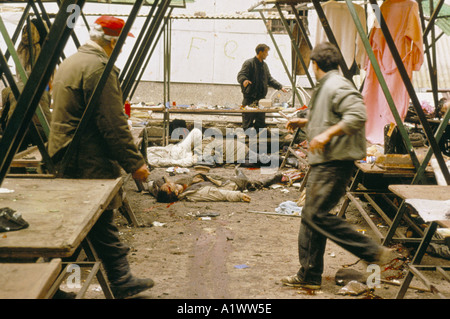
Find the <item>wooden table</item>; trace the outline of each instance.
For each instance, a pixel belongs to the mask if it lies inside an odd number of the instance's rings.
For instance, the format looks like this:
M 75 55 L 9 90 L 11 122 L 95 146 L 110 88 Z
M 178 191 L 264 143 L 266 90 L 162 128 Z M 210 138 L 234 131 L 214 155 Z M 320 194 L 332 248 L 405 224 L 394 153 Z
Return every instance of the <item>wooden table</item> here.
M 47 263 L 16 263 L 0 264 L 0 299 L 44 299 L 48 297 L 47 294 L 53 284 L 61 271 L 61 259 L 54 259 Z
M 71 257 L 78 248 L 83 248 L 89 260 L 98 265 L 95 251 L 89 243 L 87 236 L 92 227 L 122 186 L 123 182 L 122 178 L 110 180 L 26 179 L 6 178 L 0 187 L 14 191 L 10 193 L 0 193 L 0 207 L 8 207 L 21 214 L 24 219 L 29 223 L 29 228 L 3 233 L 0 237 L 0 258 L 11 259 L 21 259 L 28 260 L 34 258 L 58 258 Z M 104 279 L 103 273 L 99 270 L 97 276 L 106 296 L 111 297 L 109 287 Z
M 398 299 L 403 298 L 411 282 L 414 275 L 416 275 L 428 288 L 431 291 L 440 297 L 445 299 L 445 296 L 434 287 L 423 275 L 420 271 L 436 271 L 441 274 L 444 279 L 450 282 L 450 277 L 445 271 L 450 270 L 450 267 L 446 267 L 435 265 L 420 265 L 422 259 L 435 233 L 438 226 L 446 228 L 450 228 L 450 219 L 446 220 L 440 220 L 432 221 L 428 227 L 412 260 L 409 266 L 408 272 L 401 286 L 396 298 Z M 450 200 L 450 186 L 428 185 L 392 185 L 388 187 L 392 192 L 404 200 L 409 199 L 421 199 L 443 201 Z
M 342 206 L 338 214 L 340 216 L 344 216 L 350 202 L 352 202 L 358 210 L 376 236 L 386 244 L 392 240 L 399 242 L 412 241 L 416 241 L 413 239 L 409 239 L 397 232 L 396 227 L 392 228 L 393 222 L 383 210 L 375 201 L 375 197 L 382 198 L 387 204 L 396 210 L 397 208 L 389 197 L 392 194 L 387 187 L 389 185 L 383 185 L 376 188 L 366 186 L 365 179 L 376 178 L 382 180 L 387 184 L 391 180 L 401 184 L 401 180 L 412 180 L 415 174 L 415 170 L 405 169 L 382 168 L 373 163 L 368 163 L 355 161 L 355 165 L 357 169 L 352 181 L 348 189 Z M 389 227 L 387 236 L 383 235 L 368 213 L 357 200 L 360 195 L 370 204 Z M 416 231 L 420 233 L 421 229 L 407 216 L 402 216 L 409 225 Z M 434 178 L 434 174 L 431 167 L 427 167 L 425 171 L 425 176 Z M 396 234 L 396 238 L 392 237 Z M 389 240 L 385 240 L 388 236 Z

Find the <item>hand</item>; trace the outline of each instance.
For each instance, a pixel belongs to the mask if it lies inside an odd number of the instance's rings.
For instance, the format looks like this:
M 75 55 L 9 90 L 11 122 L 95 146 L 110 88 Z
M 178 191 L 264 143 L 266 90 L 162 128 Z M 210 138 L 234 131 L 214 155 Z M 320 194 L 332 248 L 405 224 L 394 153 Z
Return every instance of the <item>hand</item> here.
M 331 139 L 331 138 L 327 132 L 324 132 L 320 134 L 313 138 L 309 144 L 309 150 L 311 153 L 322 152 L 323 152 L 324 149 L 326 144 L 328 144 Z
M 133 180 L 134 179 L 140 181 L 146 181 L 150 173 L 146 164 L 144 164 L 138 169 L 132 173 Z
M 287 89 L 283 88 L 280 90 L 285 93 L 289 92 L 288 91 Z
M 303 127 L 308 123 L 308 120 L 304 118 L 296 118 L 289 120 L 286 124 L 286 128 L 288 131 L 289 132 L 293 132 L 295 129 Z
M 250 84 L 251 84 L 253 83 L 249 80 L 245 80 L 243 83 L 244 88 L 245 88 Z
M 445 114 L 448 110 L 450 107 L 450 101 L 446 101 L 448 102 L 444 103 L 443 107 L 441 109 L 442 114 L 444 114 L 445 116 Z
M 250 202 L 251 201 L 251 197 L 245 194 L 243 194 L 242 197 L 242 201 L 246 202 Z

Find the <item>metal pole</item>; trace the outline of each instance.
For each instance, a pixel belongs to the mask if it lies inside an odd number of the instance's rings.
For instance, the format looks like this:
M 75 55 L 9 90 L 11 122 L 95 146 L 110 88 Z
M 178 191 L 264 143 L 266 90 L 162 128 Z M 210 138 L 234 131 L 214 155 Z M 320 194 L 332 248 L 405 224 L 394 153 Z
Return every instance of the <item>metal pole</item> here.
M 412 146 L 407 132 L 403 124 L 390 92 L 379 65 L 363 27 L 361 21 L 360 21 L 353 4 L 351 0 L 346 0 L 346 2 L 358 32 L 361 38 L 363 43 L 372 67 L 376 75 L 381 88 L 386 98 L 388 104 L 407 149 L 410 154 L 412 162 L 416 169 L 420 166 L 419 162 Z
M 137 60 L 133 63 L 132 68 L 126 78 L 122 86 L 123 96 L 125 102 L 131 89 L 132 83 L 135 79 L 144 60 L 150 46 L 154 38 L 157 31 L 157 28 L 161 21 L 170 3 L 170 0 L 165 0 L 163 4 L 159 7 L 155 17 L 152 22 L 147 34 L 144 45 L 140 49 L 137 55 Z
M 429 46 L 428 41 L 428 37 L 424 36 L 423 35 L 423 39 L 426 56 L 427 60 L 428 68 L 430 79 L 433 95 L 434 103 L 437 107 L 438 103 L 438 90 L 437 73 L 436 66 L 437 65 L 432 62 L 432 58 L 430 53 L 432 48 L 434 49 L 434 46 Z M 420 19 L 421 19 L 422 30 L 425 31 L 425 22 L 423 9 L 422 2 L 418 1 Z M 429 23 L 434 23 L 434 21 L 432 22 Z
M 139 50 L 139 46 L 140 46 L 145 33 L 152 18 L 158 2 L 160 0 L 155 0 L 150 11 L 147 16 L 141 29 L 141 31 L 138 36 L 128 59 L 120 75 L 119 74 L 119 79 L 120 83 L 122 83 L 124 78 L 127 73 L 132 62 Z
M 13 43 L 8 34 L 2 18 L 0 16 L 0 32 L 2 36 L 8 47 L 8 51 L 12 57 L 15 64 L 18 75 L 24 85 L 27 83 L 28 77 L 26 72 L 21 63 L 19 59 Z M 49 124 L 44 114 L 40 105 L 36 109 L 36 114 L 39 120 L 40 124 L 41 124 L 46 135 L 47 138 L 49 134 Z M 30 58 L 35 59 L 31 53 L 32 49 L 30 46 Z M 30 20 L 27 25 L 30 26 Z M 31 35 L 31 31 L 27 30 L 30 31 L 29 36 Z
M 297 56 L 300 60 L 301 63 L 304 69 L 311 86 L 314 89 L 315 85 L 308 70 L 308 67 L 305 62 L 302 55 L 301 54 L 299 49 L 294 40 L 293 34 L 292 34 L 291 30 L 290 30 L 286 20 L 284 17 L 279 4 L 277 2 L 276 6 L 278 10 L 281 20 L 291 40 L 291 43 L 294 48 L 295 51 Z
M 299 94 L 297 88 L 296 90 L 295 84 L 288 68 L 285 61 L 284 60 L 281 52 L 273 35 L 270 29 L 267 24 L 267 22 L 264 15 L 262 11 L 259 11 L 260 14 L 264 24 L 265 25 L 269 35 L 276 49 L 284 68 L 286 73 L 288 76 L 292 86 L 293 86 L 293 91 L 296 95 L 299 101 L 303 102 L 303 101 Z
M 71 13 L 67 10 L 68 6 L 72 4 L 81 7 L 84 5 L 85 0 L 65 0 L 58 13 L 44 45 L 42 51 L 49 54 L 40 54 L 25 86 L 22 93 L 18 99 L 16 108 L 0 141 L 0 184 L 3 182 L 12 160 L 19 146 L 17 142 L 22 140 L 31 121 L 43 92 L 46 88 L 47 84 L 65 45 L 72 29 L 68 28 L 67 21 Z
M 44 142 L 44 140 L 37 128 L 36 124 L 40 120 L 36 117 L 38 116 L 34 116 L 28 128 L 28 132 L 31 138 L 38 148 L 39 152 L 41 153 L 43 162 L 46 164 L 48 169 L 50 173 L 55 173 L 55 168 L 53 162 L 47 152 Z M 16 101 L 20 98 L 20 92 L 14 80 L 14 78 L 7 65 L 6 59 L 0 49 L 0 67 L 5 68 L 5 75 L 7 79 L 12 93 Z M 25 135 L 22 138 L 19 138 L 14 141 L 12 147 L 17 149 L 22 145 Z M 3 109 L 2 118 L 2 122 L 6 120 L 6 117 L 9 111 L 9 105 Z M 14 158 L 15 153 L 8 154 L 8 158 Z M 7 128 L 8 123 L 5 123 L 5 131 Z M 25 134 L 28 133 L 25 129 Z
M 134 95 L 135 92 L 142 77 L 144 72 L 147 67 L 150 60 L 162 34 L 164 30 L 164 28 L 163 26 L 160 30 L 158 35 L 148 56 L 146 61 L 145 61 L 144 65 L 140 71 L 140 73 L 135 84 L 134 85 L 132 90 L 129 95 L 129 99 L 131 100 Z
M 380 14 L 376 14 L 377 18 L 379 21 L 381 29 L 397 67 L 408 92 L 414 108 L 419 118 L 430 145 L 432 149 L 447 183 L 450 185 L 450 175 L 449 170 L 445 163 L 441 152 L 432 132 L 416 94 L 401 58 L 396 47 L 383 16 Z M 374 11 L 380 12 L 380 8 L 379 8 L 376 0 L 370 0 Z
M 339 46 L 335 37 L 331 29 L 325 14 L 319 0 L 312 0 L 314 6 L 318 15 L 319 19 L 330 42 L 336 46 L 340 55 L 341 59 L 340 60 L 340 65 L 343 75 L 354 84 L 353 81 L 353 76 L 351 75 Z

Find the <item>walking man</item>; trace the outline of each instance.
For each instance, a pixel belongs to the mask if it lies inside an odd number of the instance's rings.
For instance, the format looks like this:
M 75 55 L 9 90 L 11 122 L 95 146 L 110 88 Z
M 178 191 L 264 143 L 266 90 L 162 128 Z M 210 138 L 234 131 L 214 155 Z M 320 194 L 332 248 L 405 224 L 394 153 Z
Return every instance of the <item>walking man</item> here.
M 361 94 L 356 90 L 351 82 L 338 74 L 339 54 L 335 46 L 327 42 L 315 47 L 311 54 L 312 67 L 318 82 L 309 105 L 309 113 L 307 118 L 297 118 L 288 122 L 286 126 L 288 130 L 306 126 L 309 145 L 309 154 L 310 173 L 306 188 L 306 201 L 302 211 L 302 218 L 298 240 L 298 246 L 299 258 L 301 266 L 296 275 L 286 277 L 281 280 L 283 284 L 290 286 L 297 286 L 310 289 L 321 289 L 321 278 L 324 267 L 324 255 L 327 237 L 334 242 L 368 263 L 384 264 L 393 259 L 393 251 L 378 244 L 370 238 L 358 232 L 343 218 L 330 214 L 331 209 L 338 204 L 339 200 L 344 194 L 354 168 L 354 161 L 365 157 L 366 151 L 365 128 L 366 114 L 365 107 Z
M 126 119 L 118 77 L 118 69 L 114 67 L 109 76 L 98 102 L 91 106 L 95 109 L 64 173 L 64 178 L 97 179 L 114 179 L 121 176 L 121 167 L 137 180 L 145 181 L 150 174 L 145 162 L 134 143 Z M 48 148 L 50 156 L 57 162 L 61 160 L 65 150 L 72 140 L 75 131 L 92 94 L 112 53 L 124 24 L 124 20 L 109 16 L 101 16 L 96 21 L 90 33 L 90 40 L 78 49 L 77 53 L 66 59 L 60 66 L 55 76 L 53 93 L 54 101 Z M 118 231 L 113 220 L 113 211 L 122 205 L 121 196 L 116 196 L 90 231 L 89 237 L 105 268 L 115 298 L 124 298 L 141 292 L 153 286 L 152 279 L 138 279 L 131 274 L 127 258 L 129 247 L 122 243 L 118 236 Z

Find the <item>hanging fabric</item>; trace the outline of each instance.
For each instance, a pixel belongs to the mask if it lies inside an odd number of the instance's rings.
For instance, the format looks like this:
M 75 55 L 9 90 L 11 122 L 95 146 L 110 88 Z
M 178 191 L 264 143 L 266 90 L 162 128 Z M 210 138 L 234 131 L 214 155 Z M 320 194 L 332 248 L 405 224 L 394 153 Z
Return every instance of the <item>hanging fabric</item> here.
M 385 20 L 410 79 L 412 79 L 412 71 L 419 71 L 424 59 L 422 32 L 419 15 L 419 10 L 417 2 L 413 0 L 386 0 L 380 7 L 381 12 Z M 395 119 L 390 109 L 384 94 L 379 83 L 374 70 L 371 66 L 370 62 L 367 58 L 366 69 L 367 75 L 362 93 L 367 108 L 366 137 L 370 143 L 384 145 L 384 128 L 387 124 L 395 123 Z M 376 23 L 371 32 L 369 40 L 380 68 L 400 117 L 403 121 L 406 116 L 409 105 L 409 97 L 406 88 L 378 23 Z
M 358 33 L 353 19 L 346 3 L 332 0 L 321 5 L 338 44 L 348 68 L 354 70 L 354 63 L 360 68 L 363 67 L 367 56 L 363 43 Z M 316 45 L 320 43 L 328 40 L 328 39 L 320 21 L 318 19 L 316 33 Z M 358 4 L 354 4 L 357 14 L 366 33 L 366 13 L 364 8 Z

